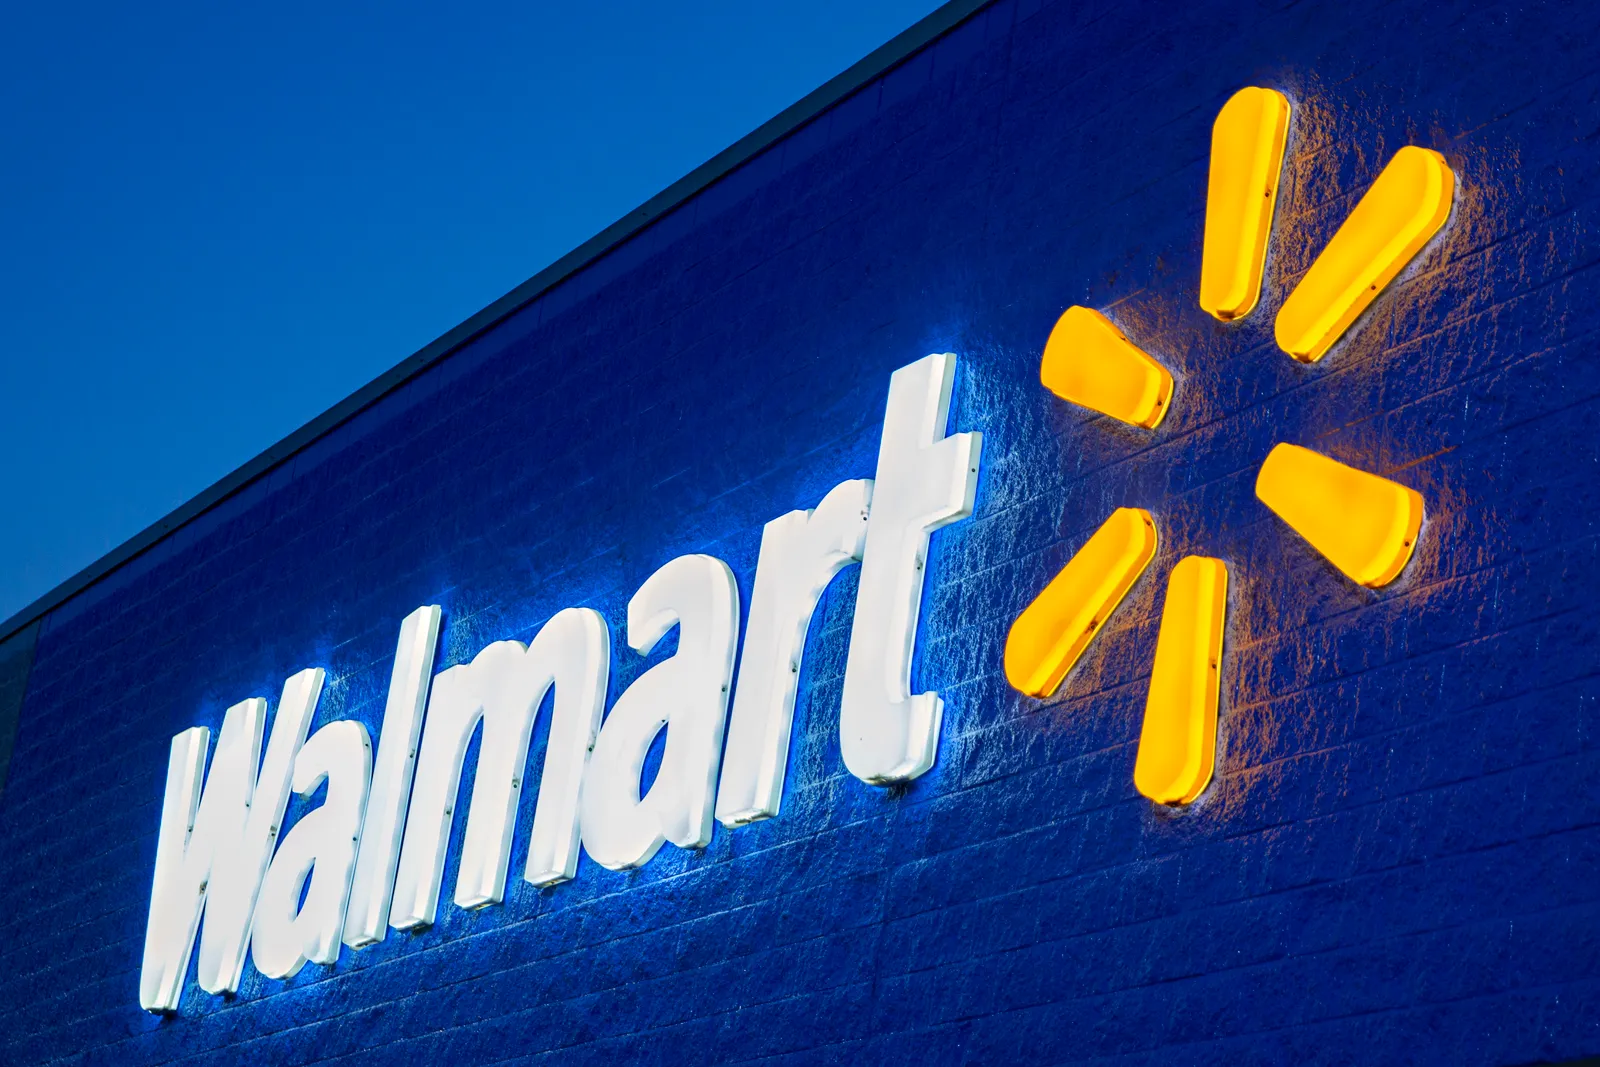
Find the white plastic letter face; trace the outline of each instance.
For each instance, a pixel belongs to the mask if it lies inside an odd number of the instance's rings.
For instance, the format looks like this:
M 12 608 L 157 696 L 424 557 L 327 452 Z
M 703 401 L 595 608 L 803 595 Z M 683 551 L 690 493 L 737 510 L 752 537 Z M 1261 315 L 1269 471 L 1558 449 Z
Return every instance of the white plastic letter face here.
M 141 1004 L 147 1011 L 175 1011 L 202 915 L 204 919 L 197 970 L 199 985 L 209 993 L 233 992 L 238 988 L 258 893 L 281 827 L 293 766 L 321 692 L 324 672 L 316 668 L 298 673 L 286 681 L 263 763 L 260 758 L 267 702 L 257 697 L 232 706 L 225 714 L 214 760 L 200 789 L 210 732 L 200 727 L 182 732 L 172 742 L 141 978 Z
M 529 659 L 536 661 L 539 678 L 549 677 L 555 686 L 553 712 L 524 877 L 535 886 L 547 886 L 571 879 L 576 871 L 580 837 L 579 804 L 583 777 L 600 725 L 608 686 L 611 649 L 609 631 L 601 614 L 588 609 L 566 609 L 546 624 L 530 647 Z
M 781 803 L 800 668 L 810 621 L 823 590 L 843 567 L 862 558 L 873 483 L 865 479 L 842 483 L 829 492 L 814 511 L 794 511 L 768 522 L 764 528 L 716 806 L 716 819 L 733 827 L 777 815 Z
M 942 714 L 942 701 L 936 693 L 910 694 L 910 677 L 930 532 L 970 515 L 974 506 L 982 437 L 976 432 L 945 436 L 956 358 L 947 353 L 928 356 L 895 372 L 891 379 L 846 670 L 841 709 L 841 747 L 846 768 L 863 781 L 882 784 L 918 777 L 934 762 Z
M 454 901 L 460 907 L 480 907 L 503 899 L 517 809 L 537 712 L 547 692 L 555 687 L 554 710 L 534 824 L 527 879 L 542 886 L 569 879 L 576 869 L 578 799 L 585 760 L 599 725 L 609 674 L 609 634 L 603 619 L 590 609 L 566 609 L 550 619 L 527 648 L 515 641 L 496 642 L 483 649 L 470 664 L 450 668 L 435 678 L 396 883 L 391 925 L 402 930 L 434 923 L 446 853 L 467 748 L 480 720 L 484 728 Z
M 324 683 L 324 673 L 320 668 L 303 671 L 286 680 L 242 835 L 220 846 L 208 887 L 205 926 L 201 939 L 198 975 L 200 987 L 211 993 L 236 992 L 241 978 L 258 891 L 276 845 L 286 809 L 295 759 L 304 741 Z
M 307 961 L 330 965 L 337 959 L 362 822 L 368 796 L 372 764 L 371 745 L 366 728 L 356 721 L 337 721 L 321 727 L 302 747 L 294 763 L 292 787 L 299 796 L 310 798 L 325 778 L 329 786 L 323 805 L 303 815 L 284 838 L 262 884 L 253 927 L 252 958 L 258 970 L 269 979 L 293 977 Z
M 146 1011 L 173 1011 L 177 1008 L 206 897 L 206 886 L 222 842 L 242 835 L 246 820 L 265 715 L 265 701 L 257 698 L 238 703 L 226 711 L 214 757 L 202 791 L 211 731 L 199 726 L 176 735 L 171 744 L 140 982 L 140 1004 Z
M 642 673 L 616 701 L 600 730 L 582 787 L 582 841 L 585 849 L 595 861 L 610 869 L 627 869 L 648 863 L 665 840 L 686 848 L 704 847 L 711 839 L 714 790 L 720 763 L 729 689 L 738 633 L 739 599 L 733 574 L 722 561 L 704 554 L 675 558 L 655 572 L 634 595 L 628 606 L 628 642 L 635 651 L 646 655 L 676 624 L 679 630 L 676 654 Z M 641 772 L 652 741 L 663 726 L 668 730 L 660 769 L 648 793 L 640 798 Z
M 353 878 L 343 940 L 346 945 L 357 948 L 383 940 L 387 931 L 392 892 L 406 818 L 421 727 L 438 640 L 441 615 L 440 606 L 419 607 L 403 620 L 396 651 L 368 804 Z

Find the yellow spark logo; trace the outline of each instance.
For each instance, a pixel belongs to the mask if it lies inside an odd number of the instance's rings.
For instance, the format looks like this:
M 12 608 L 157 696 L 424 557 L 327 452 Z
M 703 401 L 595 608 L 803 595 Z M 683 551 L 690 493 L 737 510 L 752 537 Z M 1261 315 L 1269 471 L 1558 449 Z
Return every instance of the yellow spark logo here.
M 1442 155 L 1409 145 L 1395 154 L 1280 308 L 1273 328 L 1279 347 L 1299 361 L 1316 362 L 1442 226 L 1450 211 L 1456 181 Z M 1199 797 L 1213 776 L 1228 571 L 1220 559 L 1187 555 L 1169 574 L 1134 776 L 1138 791 L 1161 804 L 1186 804 Z M 1245 88 L 1226 102 L 1213 127 L 1199 302 L 1205 311 L 1224 322 L 1246 316 L 1257 304 L 1291 113 L 1287 98 L 1272 89 Z M 1279 443 L 1263 462 L 1254 487 L 1258 498 L 1353 582 L 1376 588 L 1396 579 L 1412 556 L 1422 522 L 1423 500 L 1414 490 L 1293 444 Z M 1158 536 L 1155 519 L 1147 509 L 1117 508 L 1015 621 L 1005 644 L 1004 665 L 1009 684 L 1030 696 L 1049 697 L 1057 688 L 1154 557 Z M 1075 305 L 1062 314 L 1047 342 L 1041 364 L 1041 382 L 1060 398 L 1150 431 L 1164 420 L 1173 396 L 1173 375 L 1096 310 Z

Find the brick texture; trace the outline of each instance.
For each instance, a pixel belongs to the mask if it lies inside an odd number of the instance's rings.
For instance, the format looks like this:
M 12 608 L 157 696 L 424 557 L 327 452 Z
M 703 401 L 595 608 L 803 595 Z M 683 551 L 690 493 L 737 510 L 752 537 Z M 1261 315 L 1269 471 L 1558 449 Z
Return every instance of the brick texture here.
M 23 1064 L 824 1064 L 1410 1064 L 1503 1067 L 1600 1054 L 1600 664 L 1592 603 L 1600 496 L 1600 166 L 1600 6 L 1542 4 L 1007 2 L 996 4 L 44 619 L 0 811 L 0 1062 Z M 938 764 L 910 786 L 878 790 L 848 776 L 838 754 L 837 711 L 856 574 L 836 579 L 812 625 L 783 814 L 621 875 L 584 860 L 575 882 L 540 892 L 514 879 L 504 905 L 467 913 L 445 903 L 438 923 L 275 983 L 248 969 L 237 998 L 188 991 L 175 1017 L 140 1012 L 136 985 L 169 737 L 312 665 L 329 670 L 319 721 L 355 717 L 377 731 L 398 621 L 420 603 L 445 606 L 440 670 L 500 638 L 528 639 L 560 607 L 596 606 L 620 635 L 627 597 L 665 559 L 700 550 L 728 560 L 748 601 L 762 522 L 872 471 L 889 371 L 933 350 L 961 355 L 951 427 L 987 435 L 976 515 L 935 536 L 915 679 L 948 702 Z M 1443 151 L 1462 183 L 1448 228 L 1320 364 L 1296 365 L 1271 343 L 1275 309 L 1388 157 L 1405 143 Z M 1217 781 L 1188 811 L 1154 810 L 1130 779 L 1166 569 L 1188 551 L 1224 557 L 1233 574 Z M 1210 123 L 1224 99 L 1245 83 L 1284 89 L 1296 112 L 1262 307 L 1238 324 L 1214 323 L 1196 305 Z M 1392 587 L 1360 590 L 1336 574 L 1252 497 L 1254 471 L 1276 441 L 1301 443 L 1416 487 L 1430 516 L 1416 560 Z M 1005 687 L 999 657 L 1010 620 L 1114 506 L 1150 507 L 1163 535 L 1157 561 L 1052 701 L 1024 699 Z M 1102 308 L 1179 378 L 1172 416 L 1152 435 L 1060 403 L 1038 386 L 1037 359 L 1052 322 L 1071 302 Z M 647 664 L 617 640 L 613 695 Z M 535 790 L 525 792 L 511 869 L 522 870 Z

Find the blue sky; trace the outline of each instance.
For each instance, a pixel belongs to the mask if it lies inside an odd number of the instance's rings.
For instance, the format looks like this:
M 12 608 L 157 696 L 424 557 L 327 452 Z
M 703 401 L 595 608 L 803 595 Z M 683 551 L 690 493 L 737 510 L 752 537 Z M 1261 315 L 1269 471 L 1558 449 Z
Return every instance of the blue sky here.
M 937 7 L 937 0 L 803 0 L 400 5 L 289 2 L 265 5 L 67 3 L 10 6 L 0 46 L 0 528 L 0 618 L 8 616 L 523 280 Z

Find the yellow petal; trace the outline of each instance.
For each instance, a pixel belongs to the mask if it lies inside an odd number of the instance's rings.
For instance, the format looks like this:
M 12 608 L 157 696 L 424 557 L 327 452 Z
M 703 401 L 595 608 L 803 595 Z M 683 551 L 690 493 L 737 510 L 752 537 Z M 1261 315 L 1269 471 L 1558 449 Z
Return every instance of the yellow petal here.
M 1397 577 L 1413 553 L 1423 516 L 1424 504 L 1418 492 L 1380 476 L 1364 472 L 1307 449 L 1281 442 L 1271 451 L 1260 470 L 1256 484 L 1256 495 L 1345 575 L 1364 586 L 1381 587 Z
M 1152 559 L 1158 539 L 1152 516 L 1141 508 L 1118 508 L 1014 622 L 1006 642 L 1003 665 L 1011 686 L 1031 696 L 1046 697 L 1052 694 Z
M 1258 301 L 1266 249 L 1277 194 L 1290 111 L 1286 97 L 1271 89 L 1251 87 L 1240 90 L 1221 109 L 1213 128 L 1200 293 L 1200 307 L 1218 319 L 1226 321 L 1246 315 Z
M 1214 771 L 1222 641 L 1226 606 L 1227 568 L 1221 560 L 1189 555 L 1174 567 L 1169 580 L 1134 774 L 1135 787 L 1148 798 L 1163 804 L 1187 804 L 1198 797 L 1212 778 Z
M 1096 310 L 1074 305 L 1061 316 L 1048 338 L 1041 365 L 1042 384 L 1059 397 L 1136 426 L 1152 429 L 1162 421 L 1172 396 L 1173 382 L 1170 372 L 1134 345 L 1107 319 Z
M 1274 326 L 1277 342 L 1286 353 L 1306 363 L 1318 360 L 1380 292 L 1442 226 L 1448 216 L 1455 185 L 1453 173 L 1441 154 L 1415 146 L 1400 148 L 1281 307 Z

